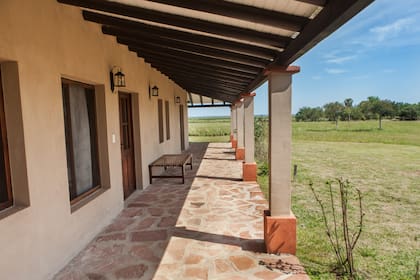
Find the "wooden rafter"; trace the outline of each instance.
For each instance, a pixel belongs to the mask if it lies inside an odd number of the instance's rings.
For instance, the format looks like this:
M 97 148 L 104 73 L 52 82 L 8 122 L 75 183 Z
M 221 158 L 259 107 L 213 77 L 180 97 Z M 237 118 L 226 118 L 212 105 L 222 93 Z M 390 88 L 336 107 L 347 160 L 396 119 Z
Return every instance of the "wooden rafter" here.
M 229 70 L 233 70 L 237 72 L 247 73 L 253 75 L 257 75 L 261 70 L 255 67 L 249 66 L 227 61 L 224 61 L 212 58 L 184 52 L 180 51 L 173 50 L 169 50 L 164 48 L 160 48 L 150 49 L 142 47 L 137 46 L 135 47 L 129 47 L 129 50 L 136 51 L 141 57 L 142 54 L 149 55 L 155 55 L 159 56 L 191 63 L 198 63 L 204 65 L 209 65 L 223 68 Z
M 329 0 L 328 2 L 322 10 L 312 21 L 308 23 L 297 38 L 292 42 L 288 46 L 273 63 L 275 65 L 280 65 L 285 66 L 290 64 L 301 56 L 341 26 L 373 1 L 374 0 L 361 0 L 357 1 L 353 0 Z
M 238 19 L 276 27 L 292 31 L 300 31 L 303 26 L 307 23 L 308 19 L 304 17 L 289 14 L 275 11 L 268 10 L 252 6 L 221 0 L 148 0 L 150 1 L 184 8 L 215 14 Z
M 117 40 L 119 43 L 127 45 L 127 46 L 153 48 L 157 47 L 170 49 L 175 50 L 180 50 L 184 51 L 197 53 L 212 57 L 217 59 L 235 62 L 240 64 L 264 68 L 270 61 L 230 52 L 214 49 L 208 47 L 179 42 L 179 41 L 164 40 L 146 36 L 142 40 L 138 39 L 132 39 L 125 37 L 119 37 L 118 35 Z
M 88 8 L 119 15 L 158 23 L 183 28 L 219 35 L 227 37 L 259 43 L 281 48 L 285 47 L 293 39 L 289 37 L 265 32 L 261 32 L 250 29 L 219 23 L 179 15 L 171 14 L 155 10 L 147 9 L 142 7 L 126 5 L 121 3 L 99 0 L 58 0 L 59 2 L 72 5 Z
M 159 55 L 142 52 L 138 52 L 138 56 L 146 61 L 150 63 L 153 62 L 161 63 L 175 67 L 179 66 L 188 70 L 186 71 L 191 71 L 198 70 L 198 72 L 209 73 L 214 73 L 240 79 L 241 80 L 250 82 L 255 79 L 255 74 L 247 73 L 248 72 L 238 71 L 234 70 L 223 67 L 215 66 L 206 64 L 196 63 L 186 60 L 180 60 L 176 58 L 168 56 L 159 56 Z
M 144 33 L 151 34 L 164 40 L 166 39 L 170 39 L 187 42 L 193 44 L 197 44 L 228 51 L 239 53 L 250 56 L 262 58 L 267 60 L 271 60 L 275 58 L 276 52 L 272 49 L 225 39 L 218 38 L 210 36 L 172 29 L 163 28 L 159 26 L 155 26 L 137 22 L 135 23 L 127 20 L 114 18 L 111 17 L 106 20 L 107 25 L 102 27 L 102 30 L 104 34 L 134 38 L 142 38 Z M 105 19 L 105 15 L 101 17 Z M 100 21 L 98 17 L 96 21 Z

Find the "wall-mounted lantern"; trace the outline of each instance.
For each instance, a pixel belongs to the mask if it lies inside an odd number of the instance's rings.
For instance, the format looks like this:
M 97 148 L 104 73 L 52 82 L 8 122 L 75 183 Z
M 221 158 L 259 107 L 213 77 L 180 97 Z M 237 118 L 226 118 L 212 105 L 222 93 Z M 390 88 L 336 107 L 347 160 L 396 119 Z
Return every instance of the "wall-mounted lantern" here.
M 114 89 L 117 87 L 125 87 L 126 85 L 125 80 L 125 76 L 122 71 L 120 67 L 114 66 L 110 72 L 110 79 L 111 91 L 114 92 Z
M 175 102 L 176 104 L 180 104 L 181 103 L 181 99 L 180 96 L 175 96 Z
M 159 89 L 156 85 L 151 88 L 149 85 L 149 98 L 151 98 L 151 96 L 157 97 L 158 95 L 159 97 Z

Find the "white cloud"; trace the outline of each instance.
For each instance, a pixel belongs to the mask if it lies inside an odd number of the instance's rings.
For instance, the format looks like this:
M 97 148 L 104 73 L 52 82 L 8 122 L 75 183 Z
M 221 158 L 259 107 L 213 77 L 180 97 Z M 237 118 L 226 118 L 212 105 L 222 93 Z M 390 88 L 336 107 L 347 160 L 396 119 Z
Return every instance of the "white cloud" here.
M 312 79 L 315 80 L 321 80 L 322 77 L 317 75 L 315 76 L 313 76 Z
M 327 58 L 327 63 L 341 64 L 348 61 L 353 60 L 356 58 L 356 55 L 349 55 L 347 56 L 340 56 L 342 57 L 336 56 L 332 57 L 328 59 Z
M 383 72 L 386 73 L 395 73 L 396 72 L 395 69 L 384 69 Z
M 388 39 L 397 37 L 401 35 L 402 33 L 406 33 L 411 31 L 413 30 L 413 26 L 415 26 L 416 20 L 415 18 L 401 18 L 389 24 L 374 27 L 370 29 L 371 33 L 375 34 L 377 42 L 382 42 Z
M 334 68 L 328 68 L 324 70 L 326 71 L 326 72 L 330 74 L 340 74 L 348 72 L 348 71 L 344 69 Z

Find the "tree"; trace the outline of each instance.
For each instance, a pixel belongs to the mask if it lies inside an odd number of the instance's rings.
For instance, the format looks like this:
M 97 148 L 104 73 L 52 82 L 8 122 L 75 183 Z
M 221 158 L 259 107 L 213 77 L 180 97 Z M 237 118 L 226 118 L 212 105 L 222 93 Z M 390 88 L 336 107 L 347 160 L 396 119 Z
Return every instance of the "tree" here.
M 404 104 L 400 109 L 398 113 L 400 120 L 417 120 L 418 116 L 417 106 L 414 104 Z
M 353 107 L 353 100 L 352 98 L 348 98 L 344 100 L 345 111 L 348 117 L 348 121 L 350 121 L 351 117 L 351 115 Z
M 302 107 L 295 116 L 297 122 L 298 121 L 319 121 L 323 116 L 323 112 L 322 108 L 318 107 L 314 108 L 306 107 Z
M 373 96 L 369 97 L 368 98 L 370 112 L 378 116 L 379 122 L 379 129 L 382 129 L 382 118 L 386 116 L 392 116 L 394 113 L 394 109 L 393 102 L 392 102 L 388 100 L 382 100 L 378 98 L 380 97 L 371 97 Z
M 336 125 L 336 130 L 338 127 L 338 120 L 342 115 L 344 111 L 344 105 L 338 102 L 332 102 L 324 105 L 324 113 L 326 118 L 331 121 L 335 121 Z

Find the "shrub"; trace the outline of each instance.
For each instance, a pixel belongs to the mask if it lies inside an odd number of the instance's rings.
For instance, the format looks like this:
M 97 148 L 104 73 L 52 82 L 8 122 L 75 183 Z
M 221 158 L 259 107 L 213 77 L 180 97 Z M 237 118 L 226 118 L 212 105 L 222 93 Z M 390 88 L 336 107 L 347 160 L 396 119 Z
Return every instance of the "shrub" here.
M 348 180 L 337 179 L 325 183 L 327 190 L 326 202 L 324 202 L 319 194 L 315 190 L 313 183 L 309 184 L 316 200 L 320 206 L 327 236 L 330 243 L 334 251 L 337 263 L 335 273 L 341 276 L 346 275 L 350 279 L 357 279 L 357 275 L 354 260 L 353 251 L 362 231 L 364 215 L 362 205 L 362 198 L 360 190 L 353 187 Z M 350 211 L 353 209 L 358 209 L 358 212 Z

